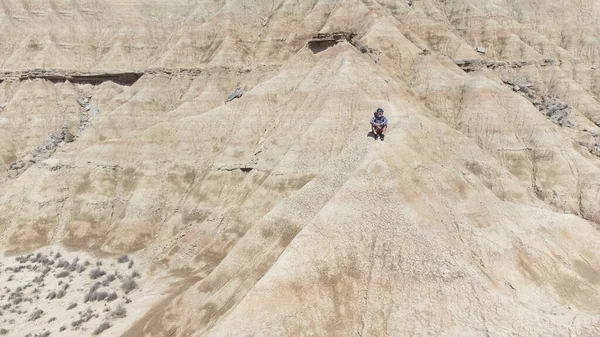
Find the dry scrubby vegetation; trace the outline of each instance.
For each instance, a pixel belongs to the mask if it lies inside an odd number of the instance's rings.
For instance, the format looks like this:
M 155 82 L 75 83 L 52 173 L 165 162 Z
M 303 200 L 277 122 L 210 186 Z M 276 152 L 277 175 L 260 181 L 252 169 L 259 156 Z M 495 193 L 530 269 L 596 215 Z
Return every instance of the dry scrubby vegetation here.
M 7 335 L 18 325 L 20 331 L 27 322 L 32 332 L 23 331 L 25 336 L 59 336 L 62 332 L 77 331 L 81 333 L 99 335 L 111 328 L 113 322 L 127 317 L 127 305 L 133 302 L 127 295 L 137 290 L 141 274 L 132 269 L 134 260 L 125 254 L 112 261 L 82 261 L 77 257 L 68 259 L 59 252 L 50 251 L 18 256 L 8 265 L 0 264 L 0 335 Z M 78 311 L 73 309 L 84 306 Z M 50 304 L 51 310 L 47 309 Z

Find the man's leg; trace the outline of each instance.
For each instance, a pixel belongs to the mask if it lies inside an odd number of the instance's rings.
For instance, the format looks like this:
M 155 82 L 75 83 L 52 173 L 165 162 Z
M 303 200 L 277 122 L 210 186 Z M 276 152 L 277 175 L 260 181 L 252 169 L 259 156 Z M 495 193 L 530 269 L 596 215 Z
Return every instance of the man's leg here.
M 385 133 L 387 129 L 387 125 L 386 125 L 382 127 L 381 130 L 381 135 L 380 133 L 381 140 L 384 140 L 385 136 Z
M 372 132 L 375 139 L 379 138 L 378 137 L 378 131 L 376 126 L 375 125 L 371 125 L 372 127 Z

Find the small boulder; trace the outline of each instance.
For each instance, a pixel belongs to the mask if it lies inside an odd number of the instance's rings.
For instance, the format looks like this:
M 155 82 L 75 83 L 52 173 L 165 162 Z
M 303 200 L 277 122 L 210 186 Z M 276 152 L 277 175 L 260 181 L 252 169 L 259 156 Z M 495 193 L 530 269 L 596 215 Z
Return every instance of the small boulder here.
M 62 130 L 58 130 L 53 133 L 52 133 L 51 137 L 54 139 L 58 140 L 62 140 L 64 138 L 64 134 Z
M 226 102 L 229 102 L 233 100 L 234 99 L 242 97 L 243 93 L 242 89 L 238 87 L 234 91 L 227 96 Z
M 73 142 L 74 141 L 74 137 L 72 133 L 70 131 L 66 131 L 64 137 L 64 141 L 67 143 Z

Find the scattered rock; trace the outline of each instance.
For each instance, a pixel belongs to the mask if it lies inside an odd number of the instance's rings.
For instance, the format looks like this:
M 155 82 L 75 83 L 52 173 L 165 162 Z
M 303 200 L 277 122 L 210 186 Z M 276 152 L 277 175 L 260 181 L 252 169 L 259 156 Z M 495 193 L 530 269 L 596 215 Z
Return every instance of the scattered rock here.
M 498 61 L 492 60 L 470 59 L 463 59 L 459 60 L 454 60 L 455 64 L 460 67 L 463 71 L 468 72 L 478 71 L 482 70 L 486 68 L 490 69 L 505 68 L 520 68 L 526 66 L 533 66 L 531 65 L 542 67 L 556 65 L 556 61 L 551 59 L 547 59 L 540 61 Z M 506 80 L 503 82 L 507 83 Z
M 569 120 L 569 115 L 571 111 L 571 107 L 557 97 L 546 95 L 540 95 L 534 88 L 534 84 L 530 82 L 522 83 L 517 83 L 512 80 L 503 80 L 504 83 L 511 86 L 511 89 L 526 98 L 539 110 L 545 114 L 552 122 L 560 126 L 574 127 L 575 123 Z
M 10 164 L 8 169 L 10 178 L 15 178 L 36 163 L 44 160 L 50 157 L 57 149 L 62 142 L 67 143 L 74 141 L 74 137 L 68 129 L 67 125 L 63 125 L 57 130 L 52 133 L 45 139 L 43 143 L 39 145 L 22 159 L 16 161 Z
M 8 104 L 8 102 L 3 102 L 5 103 L 0 103 L 0 110 L 3 110 Z
M 486 54 L 486 48 L 484 47 L 476 47 L 475 51 L 481 54 Z

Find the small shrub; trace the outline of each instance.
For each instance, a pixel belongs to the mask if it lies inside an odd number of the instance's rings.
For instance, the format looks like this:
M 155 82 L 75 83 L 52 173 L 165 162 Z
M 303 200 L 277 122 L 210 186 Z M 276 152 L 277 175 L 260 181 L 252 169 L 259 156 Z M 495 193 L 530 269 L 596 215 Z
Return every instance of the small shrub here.
M 95 329 L 93 333 L 94 335 L 98 335 L 100 334 L 104 331 L 111 327 L 111 325 L 107 322 L 103 322 L 102 324 Z
M 124 263 L 129 261 L 129 257 L 127 255 L 123 255 L 121 256 L 117 259 L 118 261 L 118 263 Z
M 69 275 L 69 271 L 65 270 L 64 270 L 60 272 L 55 275 L 56 278 L 63 278 Z
M 102 261 L 97 261 L 96 264 L 97 268 L 98 267 L 102 266 Z
M 39 309 L 35 309 L 32 313 L 29 318 L 29 321 L 34 321 L 38 319 L 44 314 L 43 310 Z
M 128 269 L 131 269 L 133 267 L 134 263 L 134 261 L 132 260 L 130 260 L 128 265 Z
M 123 278 L 122 282 L 121 287 L 126 294 L 127 294 L 137 288 L 137 284 L 133 278 L 134 277 L 128 276 L 124 278 Z
M 56 317 L 53 317 L 49 319 L 48 322 L 49 323 L 50 323 L 56 320 Z
M 96 279 L 100 277 L 105 275 L 107 273 L 101 269 L 97 268 L 96 269 L 92 269 L 89 274 L 91 279 Z
M 83 319 L 77 319 L 79 320 L 72 321 L 71 324 L 72 327 L 76 328 L 78 327 L 84 322 Z
M 56 293 L 53 291 L 49 293 L 46 297 L 46 299 L 51 300 L 52 300 L 56 297 Z
M 57 262 L 55 267 L 58 268 L 68 268 L 70 264 L 67 261 L 63 260 L 59 260 L 61 261 Z
M 90 292 L 94 292 L 95 291 L 101 287 L 101 283 L 100 282 L 96 282 L 91 286 L 90 291 Z
M 69 304 L 66 310 L 70 310 L 76 307 L 77 307 L 78 304 L 74 302 L 73 302 Z
M 133 271 L 132 275 L 130 275 L 134 278 L 137 278 L 135 277 L 139 278 L 140 276 L 140 275 L 137 271 Z
M 63 327 L 62 325 L 59 329 L 59 332 L 61 332 L 67 329 L 67 327 L 63 325 Z
M 65 296 L 66 292 L 64 289 L 59 290 L 56 294 L 56 298 L 60 299 L 61 298 Z
M 54 256 L 55 259 L 57 259 L 63 256 L 61 254 L 60 252 L 57 252 Z
M 49 331 L 46 331 L 35 335 L 34 337 L 47 337 L 51 334 L 50 333 Z
M 114 292 L 110 293 L 106 299 L 107 302 L 111 302 L 117 299 L 118 297 L 116 293 L 116 292 L 112 291 Z
M 108 274 L 104 280 L 103 280 L 102 284 L 103 286 L 107 286 L 113 281 L 117 278 L 116 277 L 114 274 Z
M 89 301 L 101 301 L 106 299 L 110 296 L 109 295 L 107 292 L 103 292 L 91 291 L 89 293 L 84 296 L 84 303 L 86 303 Z
M 0 335 L 4 335 L 8 334 L 9 330 L 2 328 L 0 328 Z
M 112 315 L 111 316 L 115 318 L 123 318 L 127 316 L 126 310 L 125 307 L 121 304 L 119 304 L 112 313 Z

